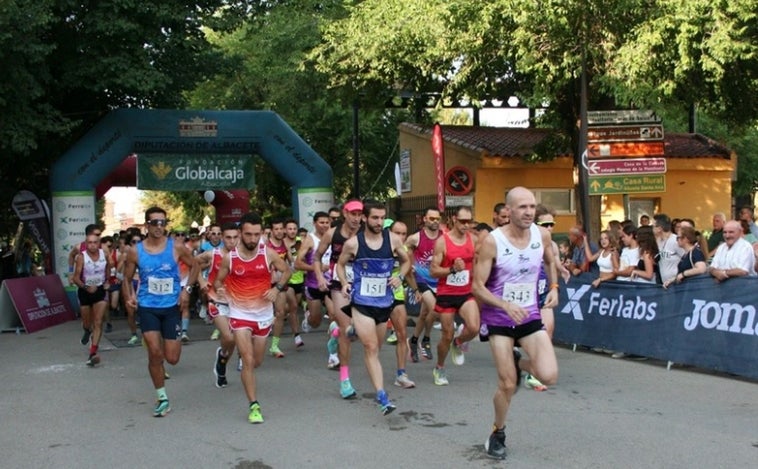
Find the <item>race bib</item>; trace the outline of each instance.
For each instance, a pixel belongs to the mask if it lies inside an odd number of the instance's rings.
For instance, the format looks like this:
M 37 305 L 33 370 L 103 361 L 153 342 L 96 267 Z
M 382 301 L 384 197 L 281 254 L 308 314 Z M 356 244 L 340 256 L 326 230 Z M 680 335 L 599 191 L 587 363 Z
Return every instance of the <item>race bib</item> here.
M 365 277 L 361 279 L 360 295 L 364 297 L 382 297 L 386 295 L 387 287 L 387 278 L 365 278 Z
M 345 264 L 346 283 L 352 283 L 354 280 L 353 268 L 352 264 Z M 333 278 L 338 280 L 338 281 L 342 282 L 342 281 L 337 274 L 337 266 L 336 263 L 333 269 Z
M 173 278 L 162 278 L 148 277 L 148 293 L 156 295 L 169 295 L 174 293 Z
M 273 318 L 266 320 L 262 321 L 258 321 L 258 325 L 260 329 L 265 329 L 272 325 L 274 318 Z
M 462 287 L 468 285 L 470 280 L 470 274 L 469 270 L 462 270 L 453 274 L 449 274 L 446 279 L 447 285 L 452 286 Z
M 518 305 L 522 307 L 526 307 L 535 304 L 534 298 L 535 284 L 527 283 L 517 283 L 513 284 L 507 284 L 504 286 L 502 298 L 507 301 Z
M 101 280 L 97 279 L 88 279 L 85 283 L 86 286 L 93 286 L 97 287 L 101 285 L 102 285 L 103 282 Z

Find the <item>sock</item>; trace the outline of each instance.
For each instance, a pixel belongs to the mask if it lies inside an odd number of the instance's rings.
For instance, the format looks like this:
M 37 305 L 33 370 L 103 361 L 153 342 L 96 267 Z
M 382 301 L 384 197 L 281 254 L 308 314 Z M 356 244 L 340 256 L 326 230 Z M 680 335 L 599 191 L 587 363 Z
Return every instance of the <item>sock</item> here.
M 339 370 L 340 374 L 340 381 L 344 381 L 348 379 L 349 379 L 349 367 L 347 366 L 341 365 Z
M 190 321 L 189 318 L 182 318 L 181 322 L 182 328 L 182 332 L 184 332 L 188 331 Z
M 387 395 L 384 389 L 381 389 L 377 391 L 376 398 L 380 403 L 383 403 L 386 399 L 387 401 Z
M 405 369 L 397 369 L 397 376 L 399 376 L 403 375 L 406 371 Z
M 95 355 L 97 355 L 96 354 L 98 350 L 98 345 L 91 345 L 90 348 L 90 356 Z
M 331 336 L 336 339 L 337 338 L 338 338 L 340 333 L 340 329 L 339 327 L 335 327 L 331 332 Z
M 425 335 L 422 340 L 422 343 L 429 343 L 430 341 L 430 337 Z
M 162 388 L 157 388 L 156 391 L 158 400 L 168 400 L 168 399 L 165 387 L 160 387 Z
M 499 428 L 494 424 L 493 425 L 493 433 L 504 433 L 505 425 L 503 427 Z
M 253 401 L 251 401 L 249 405 L 249 406 L 251 409 L 253 405 L 258 404 L 259 404 L 257 400 Z
M 327 343 L 327 349 L 329 354 L 336 354 L 338 350 L 338 340 L 334 337 L 330 337 Z
M 272 337 L 272 341 L 271 346 L 272 348 L 277 347 L 278 347 L 279 343 L 279 337 Z

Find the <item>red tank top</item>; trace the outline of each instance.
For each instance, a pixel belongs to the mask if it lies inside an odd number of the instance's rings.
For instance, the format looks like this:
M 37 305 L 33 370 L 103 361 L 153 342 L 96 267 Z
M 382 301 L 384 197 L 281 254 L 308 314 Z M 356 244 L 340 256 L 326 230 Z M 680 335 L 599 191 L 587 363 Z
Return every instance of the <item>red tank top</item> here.
M 466 237 L 464 243 L 460 245 L 455 244 L 447 232 L 443 236 L 445 244 L 445 256 L 441 263 L 441 267 L 447 268 L 452 267 L 455 259 L 460 257 L 464 262 L 465 266 L 464 270 L 451 274 L 439 279 L 437 293 L 439 295 L 466 295 L 471 293 L 472 288 L 473 263 L 475 252 L 474 243 L 470 233 L 466 233 Z

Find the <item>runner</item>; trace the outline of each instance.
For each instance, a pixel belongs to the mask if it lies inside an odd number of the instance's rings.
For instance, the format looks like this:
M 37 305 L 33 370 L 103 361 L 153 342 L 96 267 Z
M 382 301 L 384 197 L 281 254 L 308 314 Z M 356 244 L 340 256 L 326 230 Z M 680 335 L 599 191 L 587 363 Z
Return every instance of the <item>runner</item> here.
M 265 354 L 266 341 L 271 330 L 274 319 L 273 303 L 285 289 L 291 273 L 287 264 L 275 251 L 262 242 L 262 221 L 259 215 L 250 212 L 240 219 L 240 242 L 236 249 L 224 256 L 213 284 L 216 292 L 226 295 L 229 301 L 230 317 L 229 321 L 237 348 L 242 358 L 243 364 L 241 378 L 248 402 L 248 421 L 253 424 L 264 423 L 261 407 L 257 399 L 256 380 L 254 369 L 262 364 Z M 275 270 L 281 273 L 277 282 L 271 287 L 271 279 Z
M 284 242 L 289 252 L 288 260 L 292 274 L 289 283 L 289 287 L 286 291 L 286 301 L 287 315 L 293 332 L 298 330 L 298 312 L 302 301 L 304 289 L 304 272 L 295 268 L 295 260 L 299 251 L 302 241 L 298 234 L 298 224 L 296 220 L 292 219 L 285 220 L 285 235 Z M 297 348 L 304 347 L 304 342 L 300 333 L 296 332 L 294 336 L 294 343 Z
M 295 268 L 305 273 L 304 285 L 307 307 L 301 327 L 304 333 L 321 326 L 322 316 L 322 304 L 327 309 L 328 315 L 332 318 L 332 303 L 327 291 L 320 290 L 318 282 L 313 265 L 315 253 L 323 236 L 330 229 L 330 219 L 326 212 L 318 211 L 313 216 L 314 231 L 303 238 L 295 262 Z M 328 264 L 331 252 L 327 250 L 321 264 Z
M 408 376 L 406 369 L 406 361 L 408 354 L 407 325 L 407 312 L 405 304 L 406 297 L 405 293 L 405 289 L 402 285 L 400 288 L 393 289 L 394 300 L 393 307 L 390 317 L 393 327 L 395 336 L 397 368 L 394 385 L 403 388 L 415 388 L 415 383 Z M 404 245 L 407 235 L 407 226 L 402 221 L 395 221 L 389 227 L 389 231 L 397 236 Z M 400 260 L 395 257 L 392 276 L 400 276 Z M 413 276 L 409 275 L 404 278 L 414 292 L 418 290 Z M 405 245 L 403 248 L 407 252 Z
M 287 312 L 287 297 L 286 292 L 289 288 L 285 281 L 284 288 L 277 297 L 274 303 L 274 308 L 275 320 L 273 326 L 271 345 L 269 349 L 269 353 L 276 358 L 283 358 L 285 355 L 281 350 L 279 346 L 281 335 L 283 331 L 285 314 L 289 313 L 289 321 L 295 340 L 296 348 L 304 345 L 299 335 L 297 320 L 296 311 Z M 271 232 L 266 243 L 269 248 L 276 252 L 279 257 L 289 265 L 293 265 L 288 247 L 285 242 L 285 225 L 284 220 L 276 219 L 271 224 Z M 280 282 L 281 272 L 277 271 L 272 271 L 271 287 Z

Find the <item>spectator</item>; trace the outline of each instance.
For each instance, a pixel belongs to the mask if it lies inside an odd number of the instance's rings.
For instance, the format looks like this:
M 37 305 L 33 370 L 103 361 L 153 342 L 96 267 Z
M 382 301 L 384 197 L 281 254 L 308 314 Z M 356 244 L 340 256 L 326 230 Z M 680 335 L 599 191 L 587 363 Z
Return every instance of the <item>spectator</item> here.
M 626 224 L 622 230 L 621 241 L 624 246 L 620 255 L 618 270 L 615 271 L 616 276 L 616 280 L 623 281 L 630 281 L 632 272 L 636 267 L 640 259 L 639 247 L 636 238 L 637 229 L 631 224 Z
M 697 238 L 697 247 L 702 251 L 704 256 L 705 256 L 706 260 L 710 258 L 710 253 L 708 249 L 708 245 L 707 241 L 701 232 L 699 231 L 695 231 Z M 689 218 L 682 218 L 680 221 L 680 229 L 675 233 L 678 234 L 682 227 L 689 227 L 696 230 L 695 224 L 693 220 Z
M 713 257 L 709 272 L 717 281 L 722 282 L 732 277 L 747 276 L 755 276 L 755 255 L 751 244 L 744 239 L 740 223 L 735 220 L 730 220 L 724 224 L 723 231 L 724 242 L 718 248 Z
M 615 272 L 618 270 L 619 266 L 618 240 L 613 232 L 606 230 L 601 232 L 599 242 L 600 248 L 597 252 L 592 253 L 586 237 L 585 236 L 584 243 L 585 254 L 590 262 L 595 262 L 600 270 L 598 276 L 591 284 L 596 288 L 604 281 L 614 280 L 616 276 Z
M 751 231 L 749 222 L 744 219 L 739 220 L 741 226 L 745 240 L 749 242 L 751 245 L 757 243 L 758 239 Z
M 569 232 L 569 240 L 572 251 L 572 256 L 567 268 L 572 275 L 577 276 L 585 272 L 590 272 L 590 262 L 585 254 L 584 243 L 585 234 L 581 226 L 582 225 L 575 225 Z M 598 251 L 598 247 L 594 242 L 590 242 L 590 250 L 593 254 Z
M 705 256 L 698 245 L 699 235 L 692 227 L 686 226 L 680 227 L 680 233 L 676 237 L 678 245 L 685 253 L 682 257 L 677 267 L 678 272 L 675 277 L 664 281 L 663 286 L 666 288 L 673 283 L 680 283 L 686 278 L 706 273 L 707 267 Z
M 505 203 L 497 203 L 493 209 L 493 221 L 492 228 L 497 228 L 505 225 L 509 223 L 509 216 L 508 216 Z
M 653 232 L 653 228 L 649 225 L 640 227 L 637 231 L 637 242 L 639 247 L 640 259 L 635 269 L 633 269 L 630 276 L 633 281 L 644 283 L 661 283 L 660 276 L 659 267 L 656 260 L 659 255 L 658 247 Z
M 754 218 L 754 212 L 752 207 L 748 206 L 745 206 L 740 209 L 739 215 L 739 219 L 746 222 L 749 228 L 750 233 L 758 240 L 758 225 L 756 225 Z
M 712 254 L 716 249 L 724 240 L 723 231 L 725 220 L 725 214 L 721 212 L 718 212 L 713 215 L 712 222 L 713 231 L 712 232 L 708 239 L 707 246 L 708 244 L 708 252 Z
M 675 278 L 678 273 L 678 266 L 682 257 L 685 253 L 683 249 L 679 246 L 676 235 L 671 232 L 672 224 L 671 220 L 666 214 L 656 214 L 654 217 L 653 231 L 655 235 L 659 252 L 658 262 L 662 283 L 664 283 Z
M 639 227 L 645 226 L 649 226 L 650 224 L 650 218 L 648 215 L 644 214 L 640 216 L 639 223 Z

